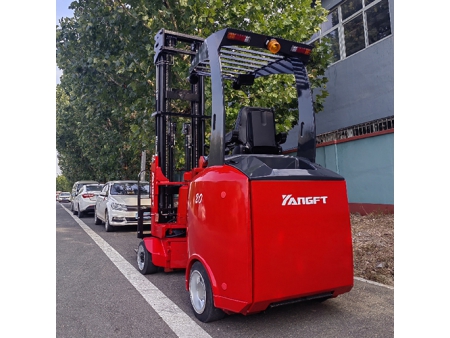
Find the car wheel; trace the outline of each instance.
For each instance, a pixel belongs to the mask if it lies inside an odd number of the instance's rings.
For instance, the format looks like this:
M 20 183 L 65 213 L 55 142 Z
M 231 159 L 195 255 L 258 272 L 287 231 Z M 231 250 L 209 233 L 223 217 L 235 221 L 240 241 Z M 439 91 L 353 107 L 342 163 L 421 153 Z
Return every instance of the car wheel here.
M 114 227 L 110 224 L 109 219 L 108 213 L 106 210 L 105 215 L 105 231 L 108 232 L 112 232 L 114 229 Z
M 72 213 L 73 215 L 77 215 L 78 213 L 75 209 L 73 203 L 71 203 L 71 207 Z
M 143 275 L 156 273 L 158 271 L 158 267 L 153 264 L 152 260 L 151 253 L 146 249 L 145 244 L 142 240 L 138 246 L 137 257 L 137 265 L 139 270 Z
M 83 218 L 84 217 L 84 213 L 81 211 L 80 210 L 79 204 L 77 208 L 78 212 L 78 216 L 79 218 Z
M 95 225 L 101 225 L 102 223 L 102 221 L 97 217 L 96 208 L 94 211 L 94 221 Z
M 212 290 L 209 278 L 203 265 L 198 261 L 193 264 L 191 268 L 189 278 L 189 291 L 191 304 L 195 317 L 201 321 L 206 323 L 221 319 L 226 315 L 222 310 L 217 308 L 214 306 Z

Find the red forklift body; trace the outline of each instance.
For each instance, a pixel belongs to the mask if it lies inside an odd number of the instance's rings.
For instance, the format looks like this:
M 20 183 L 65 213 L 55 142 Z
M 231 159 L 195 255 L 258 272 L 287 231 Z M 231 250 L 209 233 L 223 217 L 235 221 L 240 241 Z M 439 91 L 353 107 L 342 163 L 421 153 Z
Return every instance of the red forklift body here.
M 198 260 L 204 264 L 210 276 L 214 297 L 215 306 L 230 312 L 248 314 L 263 311 L 270 305 L 277 305 L 285 301 L 304 300 L 319 297 L 334 297 L 350 290 L 353 285 L 352 239 L 349 221 L 345 181 L 336 179 L 334 175 L 319 179 L 286 179 L 251 179 L 235 167 L 228 165 L 206 168 L 191 185 L 188 203 L 188 249 L 191 262 Z M 325 170 L 317 166 L 317 171 L 323 174 Z M 315 171 L 312 163 L 309 172 Z M 302 170 L 297 169 L 299 176 Z
M 352 240 L 348 215 L 345 181 L 300 181 L 270 182 L 259 181 L 251 183 L 252 207 L 253 251 L 253 273 L 254 303 L 248 312 L 264 310 L 270 303 L 320 294 L 331 293 L 334 297 L 350 290 L 353 284 Z
M 138 237 L 142 239 L 137 252 L 138 269 L 144 274 L 157 272 L 162 267 L 166 272 L 180 268 L 186 269 L 185 280 L 195 317 L 204 322 L 216 320 L 226 313 L 253 314 L 274 306 L 305 300 L 332 298 L 349 291 L 353 286 L 353 260 L 350 218 L 345 181 L 343 177 L 315 163 L 316 149 L 316 132 L 311 90 L 306 69 L 313 46 L 272 36 L 227 28 L 212 34 L 206 39 L 163 30 L 155 36 L 155 62 L 157 78 L 155 122 L 156 138 L 151 167 L 151 235 L 144 234 L 141 220 L 138 226 Z M 256 78 L 291 73 L 297 96 L 299 130 L 297 152 L 294 156 L 283 155 L 282 145 L 287 139 L 287 133 L 276 133 L 274 108 L 241 107 L 233 130 L 226 133 L 225 81 L 232 80 L 229 89 L 240 90 L 242 86 L 252 86 Z M 190 59 L 188 88 L 176 88 L 173 82 L 186 76 L 172 76 L 172 67 Z M 205 77 L 211 77 L 211 105 L 205 103 Z M 179 140 L 184 138 L 184 157 L 178 155 L 182 152 Z M 175 62 L 175 56 L 182 56 L 180 63 Z M 204 138 L 209 136 L 209 146 Z M 212 110 L 206 114 L 206 106 Z

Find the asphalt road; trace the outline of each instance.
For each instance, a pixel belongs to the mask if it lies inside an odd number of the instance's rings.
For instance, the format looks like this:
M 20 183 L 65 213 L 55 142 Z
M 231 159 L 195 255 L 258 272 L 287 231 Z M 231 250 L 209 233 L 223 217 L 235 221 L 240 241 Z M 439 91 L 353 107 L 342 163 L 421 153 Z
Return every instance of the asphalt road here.
M 135 251 L 140 241 L 136 236 L 135 229 L 119 229 L 111 233 L 106 233 L 103 226 L 94 225 L 93 215 L 79 219 L 68 211 L 70 204 L 56 204 L 56 338 L 97 337 L 196 337 L 353 337 L 394 337 L 394 292 L 392 288 L 357 280 L 352 290 L 348 293 L 322 303 L 306 302 L 272 308 L 262 313 L 249 316 L 235 315 L 207 324 L 199 322 L 191 312 L 188 293 L 184 284 L 184 271 L 143 276 L 138 272 L 136 266 Z

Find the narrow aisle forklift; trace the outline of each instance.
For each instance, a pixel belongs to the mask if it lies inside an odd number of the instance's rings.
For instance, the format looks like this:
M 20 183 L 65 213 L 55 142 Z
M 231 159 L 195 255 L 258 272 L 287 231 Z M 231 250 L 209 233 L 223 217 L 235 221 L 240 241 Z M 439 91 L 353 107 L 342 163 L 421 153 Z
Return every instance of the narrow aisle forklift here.
M 156 110 L 153 114 L 156 130 L 156 148 L 150 164 L 151 196 L 151 234 L 144 234 L 142 223 L 138 227 L 138 237 L 142 239 L 137 250 L 137 263 L 139 271 L 144 274 L 185 269 L 186 284 L 194 314 L 201 322 L 210 322 L 235 313 L 246 315 L 263 311 L 269 307 L 307 300 L 325 300 L 350 291 L 353 286 L 353 263 L 351 230 L 345 179 L 315 163 L 316 143 L 315 120 L 309 83 L 305 66 L 310 58 L 312 46 L 271 36 L 228 28 L 217 32 L 204 39 L 161 29 L 155 37 L 156 93 Z M 275 122 L 276 111 L 270 107 L 241 107 L 233 129 L 225 132 L 226 106 L 224 89 L 228 80 L 235 91 L 253 85 L 257 78 L 277 74 L 293 74 L 298 98 L 299 130 L 296 156 L 283 155 L 281 144 L 286 141 L 286 133 L 276 133 Z M 186 85 L 175 89 L 173 84 L 184 83 L 179 79 L 186 79 Z M 205 99 L 206 88 L 209 93 L 210 102 Z

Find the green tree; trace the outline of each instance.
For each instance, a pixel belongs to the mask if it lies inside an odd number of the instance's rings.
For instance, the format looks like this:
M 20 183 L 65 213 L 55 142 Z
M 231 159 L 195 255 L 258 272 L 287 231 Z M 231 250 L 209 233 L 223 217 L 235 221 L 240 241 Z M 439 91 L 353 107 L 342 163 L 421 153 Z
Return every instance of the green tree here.
M 136 178 L 140 167 L 140 154 L 142 150 L 153 149 L 154 126 L 150 117 L 155 105 L 154 36 L 162 28 L 204 37 L 223 28 L 232 27 L 281 37 L 298 41 L 307 41 L 326 18 L 327 12 L 317 0 L 315 6 L 311 6 L 311 0 L 302 0 L 288 4 L 284 1 L 274 0 L 243 1 L 233 0 L 168 0 L 158 1 L 128 0 L 77 0 L 70 5 L 74 12 L 73 18 L 62 18 L 56 30 L 56 57 L 58 67 L 64 71 L 56 91 L 56 136 L 60 167 L 69 180 L 92 179 L 103 181 L 113 179 Z M 273 107 L 277 110 L 277 129 L 288 131 L 296 121 L 298 113 L 292 110 L 296 105 L 296 96 L 292 77 L 277 76 L 270 79 L 262 79 L 256 82 L 249 92 L 227 90 L 227 101 L 231 103 L 227 110 L 228 125 L 232 124 L 240 107 L 246 105 Z M 324 72 L 330 61 L 329 48 L 319 43 L 314 51 L 309 69 L 309 76 L 316 95 L 314 104 L 316 111 L 320 111 L 327 93 Z M 186 78 L 180 69 L 179 82 Z M 268 95 L 268 88 L 274 90 Z
M 69 180 L 63 175 L 58 175 L 56 178 L 56 191 L 61 191 L 70 192 L 72 188 L 73 183 L 69 182 Z

